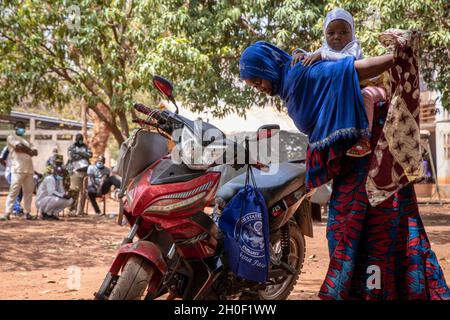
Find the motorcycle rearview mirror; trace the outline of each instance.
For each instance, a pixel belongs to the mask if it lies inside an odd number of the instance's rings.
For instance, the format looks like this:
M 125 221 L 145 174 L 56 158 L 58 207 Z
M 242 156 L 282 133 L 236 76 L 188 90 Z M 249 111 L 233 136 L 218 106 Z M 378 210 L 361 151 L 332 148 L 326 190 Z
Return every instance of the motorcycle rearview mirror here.
M 280 126 L 277 124 L 267 124 L 269 125 L 264 125 L 257 129 L 257 140 L 267 139 L 271 137 L 277 133 L 280 129 Z
M 173 95 L 173 87 L 172 83 L 168 80 L 162 77 L 156 75 L 154 76 L 153 76 L 152 80 L 154 87 L 164 95 L 175 105 L 176 109 L 175 113 L 178 114 L 179 110 Z

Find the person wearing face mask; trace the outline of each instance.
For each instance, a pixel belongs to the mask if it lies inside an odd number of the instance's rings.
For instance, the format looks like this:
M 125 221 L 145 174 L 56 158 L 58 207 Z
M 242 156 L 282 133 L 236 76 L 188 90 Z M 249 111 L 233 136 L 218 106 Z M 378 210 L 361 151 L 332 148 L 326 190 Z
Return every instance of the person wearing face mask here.
M 52 174 L 45 177 L 38 189 L 36 196 L 36 207 L 41 214 L 42 219 L 47 220 L 59 220 L 58 214 L 66 208 L 70 207 L 73 202 L 73 200 L 69 193 L 65 191 L 64 184 L 64 179 L 67 171 L 61 166 L 55 166 Z
M 4 176 L 9 185 L 11 185 L 11 176 L 12 178 L 11 169 L 11 165 L 8 146 L 6 145 L 0 154 L 0 164 L 4 165 L 5 171 Z M 19 216 L 23 215 L 23 208 L 21 207 L 22 195 L 22 189 L 19 193 L 18 197 L 17 197 L 13 207 L 13 213 L 14 215 Z
M 83 187 L 83 180 L 86 176 L 86 172 L 88 167 L 90 163 L 89 160 L 92 156 L 92 153 L 88 146 L 84 142 L 83 135 L 79 133 L 75 136 L 75 141 L 68 149 L 68 162 L 67 169 L 71 172 L 70 181 L 70 189 L 78 195 L 74 198 L 75 200 L 71 207 L 71 213 L 68 215 L 83 215 L 84 211 L 85 197 Z
M 33 219 L 33 216 L 30 214 L 31 210 L 31 205 L 34 188 L 34 181 L 33 176 L 34 170 L 32 161 L 32 157 L 38 154 L 37 150 L 33 148 L 32 144 L 25 139 L 24 140 L 25 130 L 25 123 L 19 120 L 15 125 L 15 132 L 7 137 L 7 143 L 10 154 L 9 155 L 11 163 L 11 171 L 12 177 L 9 192 L 6 201 L 5 213 L 0 218 L 0 220 L 8 220 L 13 211 L 14 203 L 21 189 L 23 193 L 23 198 L 24 218 L 28 220 Z
M 101 196 L 107 194 L 112 186 L 115 186 L 116 189 L 120 188 L 121 181 L 116 177 L 110 175 L 110 169 L 105 166 L 105 156 L 99 156 L 95 164 L 88 167 L 87 174 L 89 179 L 88 182 L 88 196 L 95 211 L 97 215 L 102 215 L 101 211 L 97 203 L 96 198 L 97 196 Z
M 46 165 L 49 166 L 53 166 L 53 168 L 55 164 L 55 160 L 62 156 L 63 155 L 60 155 L 57 147 L 54 147 L 52 151 L 52 156 L 48 158 L 47 162 L 46 160 Z

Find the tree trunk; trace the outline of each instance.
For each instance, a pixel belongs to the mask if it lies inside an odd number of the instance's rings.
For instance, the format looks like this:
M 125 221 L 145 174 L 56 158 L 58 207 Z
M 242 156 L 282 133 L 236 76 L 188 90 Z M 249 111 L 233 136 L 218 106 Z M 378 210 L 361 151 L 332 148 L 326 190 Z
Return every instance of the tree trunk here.
M 110 132 L 114 137 L 120 147 L 121 144 L 125 139 L 116 123 L 114 114 L 112 114 L 111 109 L 107 106 L 101 103 L 99 103 L 95 106 L 90 108 L 92 109 L 101 122 L 102 121 L 104 123 Z
M 96 158 L 101 155 L 104 155 L 107 145 L 108 141 L 111 131 L 108 127 L 105 122 L 100 119 L 98 115 L 94 113 L 93 117 L 94 126 L 91 137 L 89 137 L 88 145 L 91 147 L 93 154 L 93 158 L 94 162 Z M 101 104 L 97 104 L 97 109 L 105 116 L 111 121 L 111 116 L 107 107 Z
M 127 138 L 128 138 L 129 134 L 129 129 L 128 122 L 126 117 L 126 113 L 124 112 L 119 112 L 118 114 L 120 122 L 121 130 L 123 136 Z
M 82 128 L 82 134 L 85 141 L 88 141 L 87 128 L 87 119 L 88 107 L 86 102 L 84 101 L 82 101 L 81 110 Z

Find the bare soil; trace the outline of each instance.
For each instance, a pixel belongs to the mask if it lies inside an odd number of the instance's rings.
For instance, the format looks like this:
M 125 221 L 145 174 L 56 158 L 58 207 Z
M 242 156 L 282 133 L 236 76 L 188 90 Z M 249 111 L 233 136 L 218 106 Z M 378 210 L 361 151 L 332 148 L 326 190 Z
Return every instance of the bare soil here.
M 15 217 L 7 222 L 0 222 L 0 299 L 36 299 L 55 300 L 92 299 L 94 293 L 100 285 L 109 267 L 122 240 L 129 230 L 128 226 L 118 226 L 115 217 L 108 215 L 99 218 L 91 213 L 86 217 L 62 217 L 60 221 L 26 221 Z M 326 237 L 326 218 L 324 222 L 314 224 L 314 238 L 306 238 L 307 252 L 301 276 L 289 299 L 318 299 L 317 295 L 325 275 L 329 261 Z M 446 277 L 450 280 L 450 205 L 421 205 L 420 209 L 428 235 Z M 73 266 L 78 267 L 81 273 L 80 289 L 75 289 L 72 275 Z M 117 209 L 117 203 L 108 200 L 107 212 L 113 214 Z M 4 209 L 4 197 L 0 197 L 0 207 Z

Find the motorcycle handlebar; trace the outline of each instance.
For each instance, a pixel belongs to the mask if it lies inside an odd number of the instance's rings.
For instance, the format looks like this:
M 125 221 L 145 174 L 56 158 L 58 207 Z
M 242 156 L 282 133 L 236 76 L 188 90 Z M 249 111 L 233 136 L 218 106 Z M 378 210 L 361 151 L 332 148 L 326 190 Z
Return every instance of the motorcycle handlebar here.
M 137 103 L 133 105 L 135 110 L 148 116 L 155 119 L 155 120 L 159 120 L 160 118 L 160 113 L 162 113 L 158 110 L 152 109 L 142 104 Z
M 134 119 L 133 122 L 142 125 L 157 127 L 170 134 L 174 128 L 179 126 L 184 120 L 178 118 L 170 112 L 166 111 L 162 111 L 150 108 L 142 104 L 136 103 L 134 105 L 134 109 L 139 112 L 144 114 L 153 119 L 157 121 L 157 124 L 143 119 Z M 264 164 L 258 162 L 255 164 L 250 164 L 248 160 L 250 156 L 246 154 L 246 163 L 258 169 L 262 170 L 266 170 L 269 168 Z M 248 141 L 244 148 L 248 153 Z M 235 149 L 238 147 L 235 141 Z M 237 167 L 237 164 L 232 165 Z
M 137 103 L 132 107 L 137 111 L 146 115 L 150 118 L 156 121 L 156 123 L 150 124 L 147 120 L 137 119 L 133 122 L 143 125 L 149 125 L 156 126 L 169 134 L 171 134 L 173 130 L 179 127 L 184 125 L 183 119 L 178 119 L 175 114 L 171 112 L 166 110 L 162 111 L 156 109 L 152 109 L 142 104 Z

